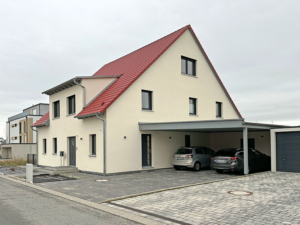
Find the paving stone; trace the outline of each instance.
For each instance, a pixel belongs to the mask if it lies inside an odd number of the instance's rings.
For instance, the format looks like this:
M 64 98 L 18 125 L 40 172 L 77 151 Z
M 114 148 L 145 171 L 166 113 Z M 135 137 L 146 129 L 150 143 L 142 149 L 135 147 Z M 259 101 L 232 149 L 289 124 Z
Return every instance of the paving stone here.
M 35 184 L 43 187 L 70 195 L 90 200 L 97 203 L 102 202 L 108 199 L 130 195 L 143 193 L 168 188 L 204 182 L 217 180 L 240 176 L 240 174 L 229 173 L 221 174 L 216 173 L 214 170 L 206 169 L 199 172 L 195 172 L 191 170 L 182 170 L 178 171 L 173 169 L 165 169 L 138 173 L 125 174 L 110 176 L 104 176 L 82 173 L 71 173 L 67 176 L 78 177 L 82 178 L 77 180 Z M 104 182 L 95 182 L 100 179 L 107 179 L 110 181 Z
M 299 187 L 300 179 L 300 173 L 269 172 L 225 181 L 173 190 L 147 195 L 116 201 L 114 203 L 120 206 L 125 206 L 166 217 L 176 220 L 192 224 L 288 224 L 299 224 L 300 206 L 300 191 Z M 249 191 L 254 193 L 252 195 L 244 196 L 237 196 L 226 193 L 229 191 Z

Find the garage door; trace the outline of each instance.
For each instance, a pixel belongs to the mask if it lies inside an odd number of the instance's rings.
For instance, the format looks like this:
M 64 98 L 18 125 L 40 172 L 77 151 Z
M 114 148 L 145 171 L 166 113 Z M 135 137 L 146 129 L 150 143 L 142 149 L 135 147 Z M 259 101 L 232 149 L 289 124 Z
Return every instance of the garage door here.
M 300 132 L 284 132 L 280 133 L 276 133 L 276 155 L 277 167 L 277 171 L 294 172 L 300 172 Z

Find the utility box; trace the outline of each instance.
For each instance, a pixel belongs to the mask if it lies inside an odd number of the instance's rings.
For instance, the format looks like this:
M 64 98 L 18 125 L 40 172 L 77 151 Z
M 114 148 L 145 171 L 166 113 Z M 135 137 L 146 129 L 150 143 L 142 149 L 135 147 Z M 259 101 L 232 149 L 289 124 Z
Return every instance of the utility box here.
M 33 164 L 26 164 L 26 182 L 30 182 L 33 183 Z

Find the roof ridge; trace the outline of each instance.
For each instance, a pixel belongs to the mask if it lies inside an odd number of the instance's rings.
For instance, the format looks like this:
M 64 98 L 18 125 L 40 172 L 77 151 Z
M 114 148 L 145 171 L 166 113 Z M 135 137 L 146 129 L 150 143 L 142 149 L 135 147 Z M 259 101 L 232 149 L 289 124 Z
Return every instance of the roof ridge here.
M 156 42 L 160 41 L 160 40 L 169 36 L 180 30 L 188 28 L 192 28 L 191 27 L 190 23 L 189 25 L 187 25 L 171 33 L 169 33 L 169 34 L 162 37 L 148 44 L 133 51 L 116 59 L 110 62 L 105 64 L 98 70 L 91 76 L 93 76 L 100 70 L 105 66 L 110 64 L 129 55 L 146 47 L 150 45 L 155 43 Z

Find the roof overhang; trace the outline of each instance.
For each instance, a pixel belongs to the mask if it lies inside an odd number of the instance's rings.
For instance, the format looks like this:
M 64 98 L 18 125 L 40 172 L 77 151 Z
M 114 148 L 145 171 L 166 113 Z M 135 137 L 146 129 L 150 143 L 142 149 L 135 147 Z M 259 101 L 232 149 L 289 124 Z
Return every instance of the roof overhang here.
M 93 113 L 80 116 L 74 116 L 74 118 L 80 119 L 89 118 L 87 117 L 92 117 L 96 116 L 96 114 L 100 115 L 104 115 L 104 113 L 99 113 L 101 112 L 97 113 Z
M 31 127 L 38 127 L 49 126 L 50 124 L 50 120 L 49 119 L 44 122 L 44 123 L 36 125 L 32 125 Z
M 51 95 L 76 85 L 75 81 L 76 83 L 80 82 L 83 79 L 95 79 L 112 78 L 117 78 L 121 76 L 122 75 L 112 75 L 108 76 L 78 76 L 71 79 L 54 87 L 43 92 L 41 93 L 44 94 Z
M 241 132 L 244 128 L 248 128 L 248 131 L 269 131 L 270 129 L 281 128 L 286 128 L 290 126 L 256 123 L 246 122 L 242 119 L 234 119 L 230 120 L 214 120 L 192 121 L 168 122 L 149 123 L 143 122 L 139 122 L 139 131 L 175 131 L 198 132 Z

